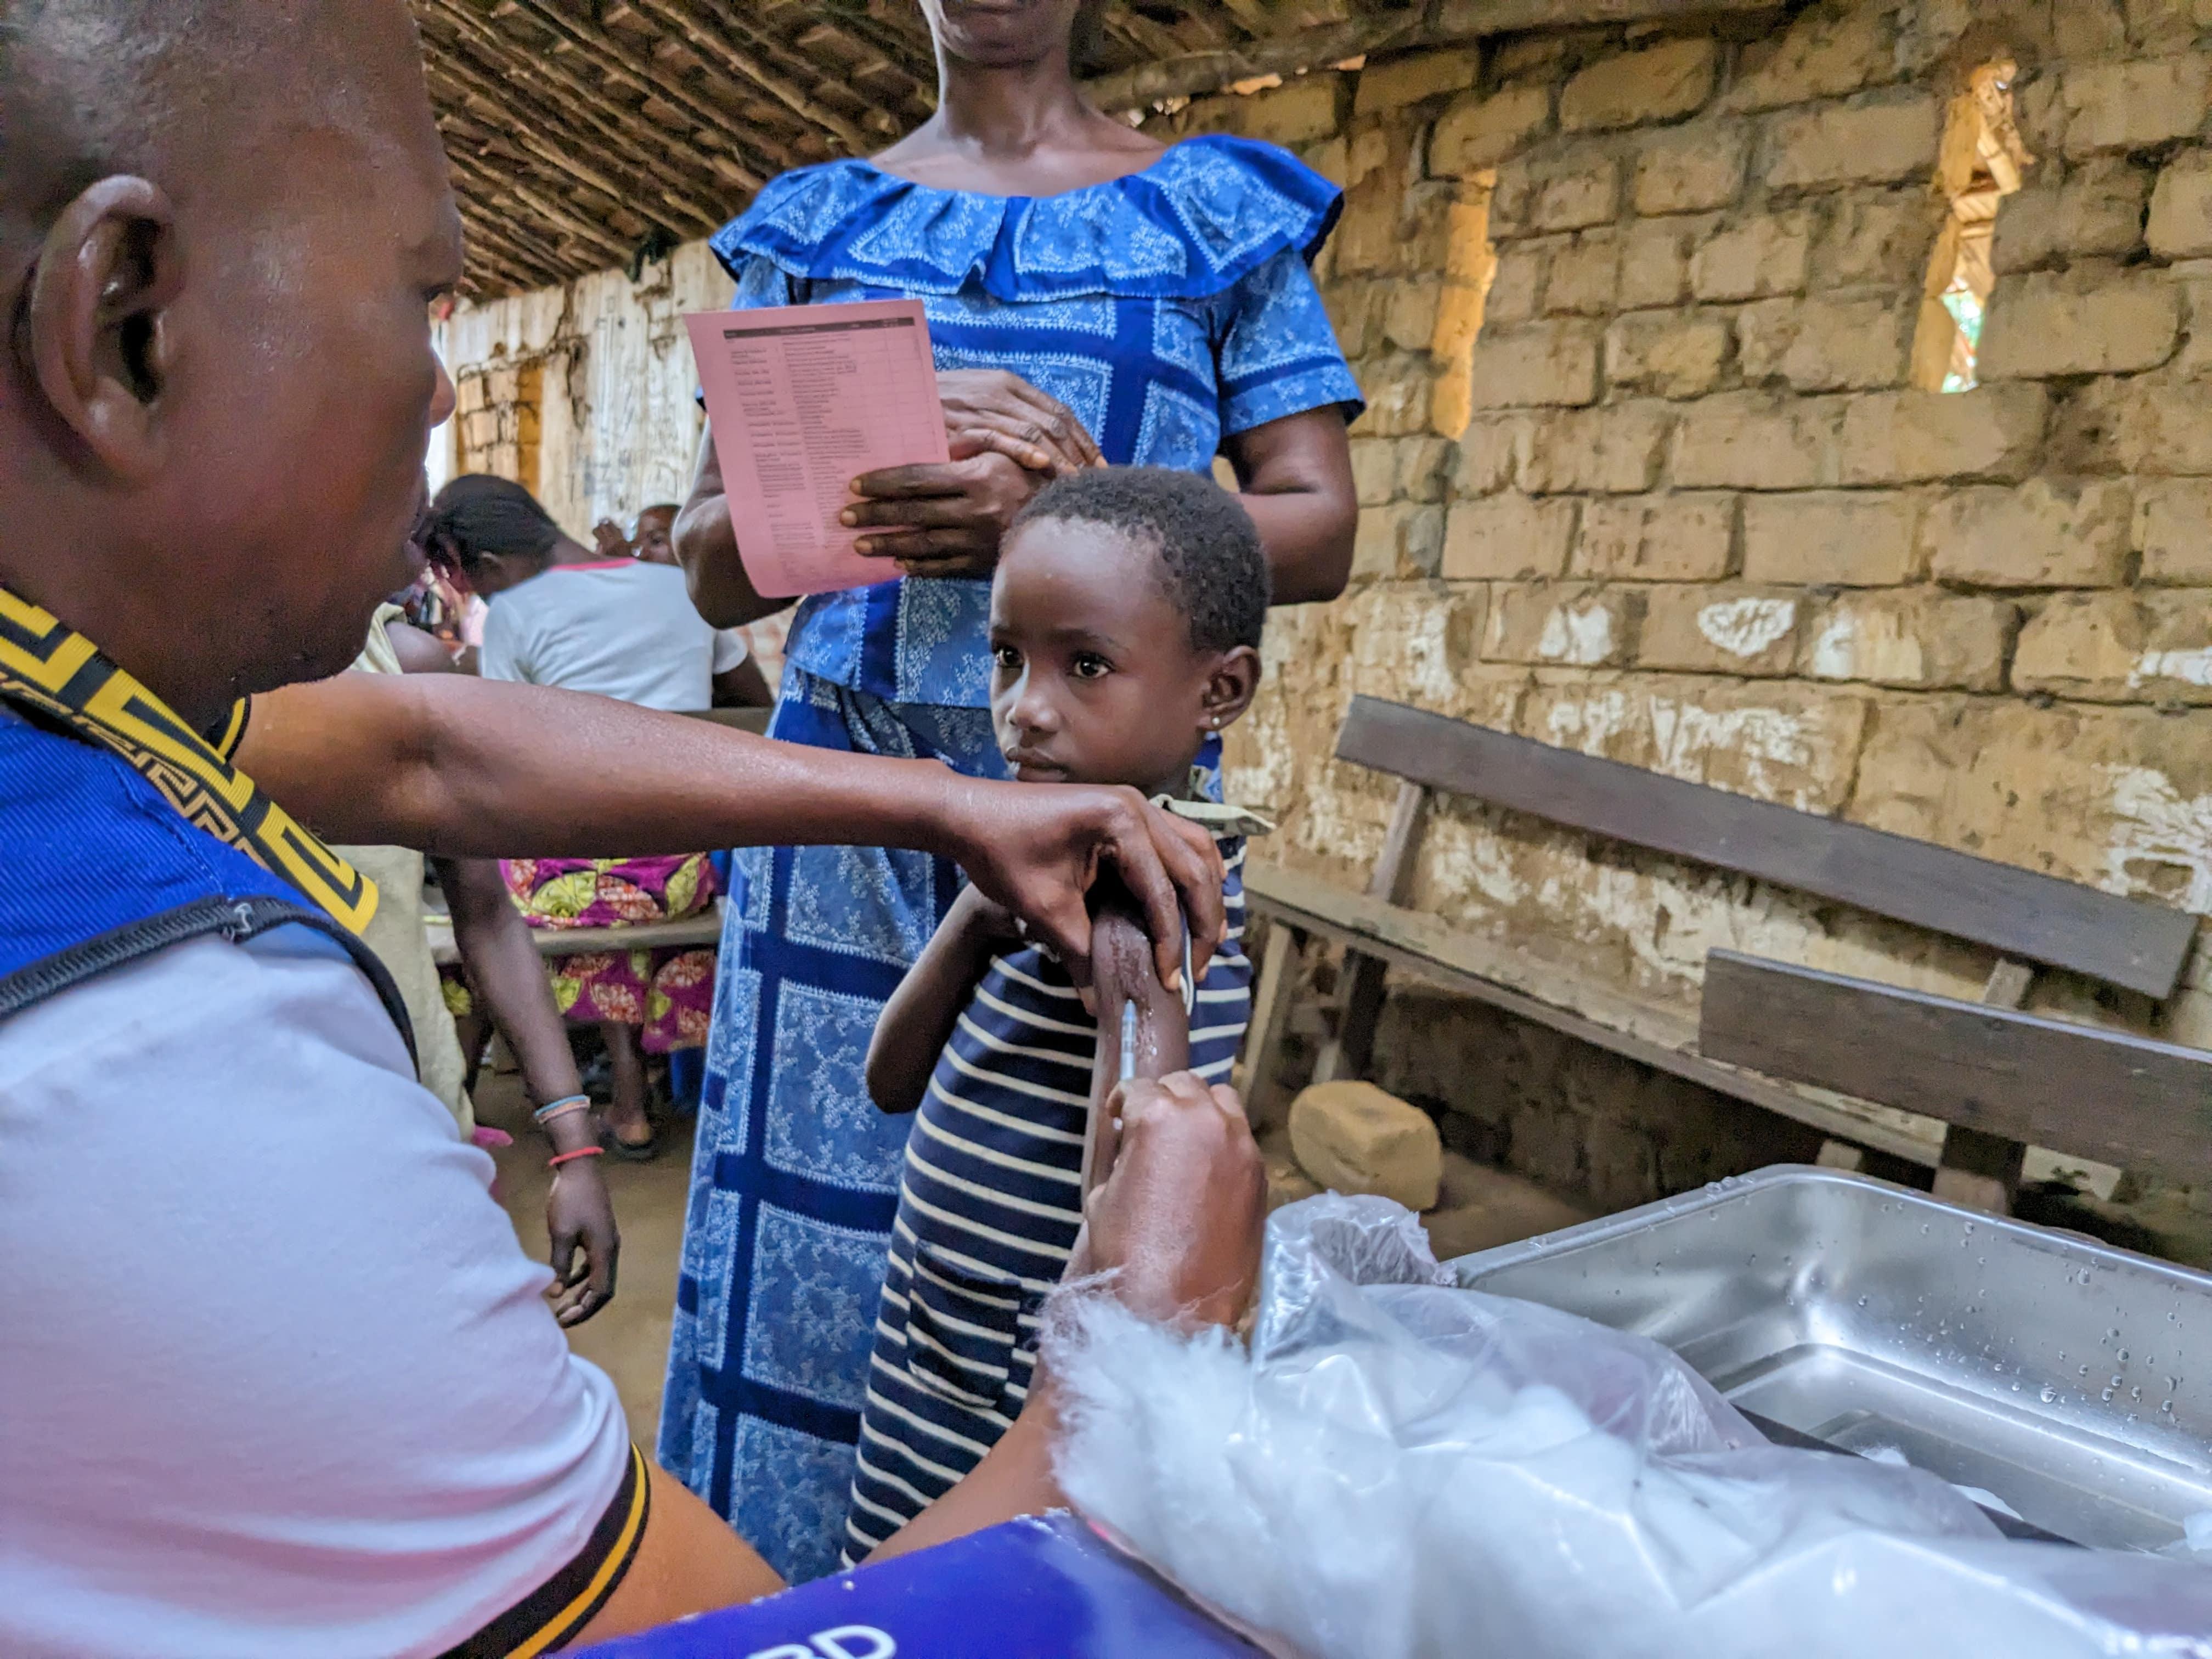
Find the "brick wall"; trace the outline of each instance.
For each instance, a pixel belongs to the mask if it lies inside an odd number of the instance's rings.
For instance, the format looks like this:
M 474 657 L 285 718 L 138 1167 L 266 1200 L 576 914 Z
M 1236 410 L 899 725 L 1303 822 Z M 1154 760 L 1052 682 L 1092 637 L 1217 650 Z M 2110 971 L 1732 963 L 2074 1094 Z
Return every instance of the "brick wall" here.
M 2202 4 L 1872 3 L 1815 5 L 1767 33 L 1533 36 L 1380 61 L 1248 96 L 1200 100 L 1155 124 L 1169 133 L 1230 129 L 1288 143 L 1347 188 L 1346 214 L 1319 274 L 1371 404 L 1352 440 L 1363 513 L 1353 589 L 1339 603 L 1277 613 L 1261 704 L 1231 743 L 1232 789 L 1285 815 L 1267 856 L 1353 878 L 1377 854 L 1394 787 L 1327 758 L 1353 691 L 1398 698 L 1540 739 L 2209 914 L 2212 909 L 2212 55 Z M 1705 951 L 1721 945 L 1952 994 L 1978 994 L 1987 953 L 1701 869 L 1605 848 L 1462 804 L 1437 815 L 1413 902 L 1652 1001 L 1693 1005 Z M 1980 64 L 2015 58 L 2018 121 L 2034 163 L 1999 211 L 1978 388 L 1950 395 L 1911 389 L 1914 330 L 1946 202 L 1931 189 L 1946 105 Z M 1704 1178 L 1748 1147 L 1740 1121 L 1690 1154 L 1665 1146 L 1680 1103 L 1645 1112 L 1631 1099 L 1609 1115 L 1628 1140 L 1562 1161 L 1533 1121 L 1499 1149 L 1524 1166 L 1620 1203 Z M 1383 1054 L 1432 1097 L 1491 1121 L 1504 1064 L 1476 1038 L 1491 1024 L 1416 997 L 1394 1014 Z M 2168 1007 L 2046 975 L 2030 1006 L 2212 1047 L 2212 975 L 2203 966 Z M 1455 1022 L 1470 1036 L 1455 1079 L 1428 1035 Z

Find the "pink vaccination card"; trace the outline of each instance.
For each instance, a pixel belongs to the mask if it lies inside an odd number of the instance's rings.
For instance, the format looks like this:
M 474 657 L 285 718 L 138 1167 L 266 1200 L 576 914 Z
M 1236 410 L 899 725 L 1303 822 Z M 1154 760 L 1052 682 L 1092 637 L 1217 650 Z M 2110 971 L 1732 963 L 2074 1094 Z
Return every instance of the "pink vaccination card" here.
M 741 558 L 756 590 L 765 597 L 794 596 L 872 585 L 897 577 L 896 565 L 854 551 L 859 532 L 839 523 L 838 515 L 853 501 L 852 479 L 874 470 L 950 459 L 924 308 L 918 301 L 890 301 L 709 313 L 686 316 Z

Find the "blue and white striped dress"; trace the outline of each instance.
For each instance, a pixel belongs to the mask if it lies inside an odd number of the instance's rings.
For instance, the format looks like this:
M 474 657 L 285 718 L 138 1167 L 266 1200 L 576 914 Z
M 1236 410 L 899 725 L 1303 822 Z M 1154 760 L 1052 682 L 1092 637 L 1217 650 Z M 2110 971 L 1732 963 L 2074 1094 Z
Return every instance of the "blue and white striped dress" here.
M 1033 946 L 994 957 L 947 1044 L 911 1128 L 866 1387 L 846 1542 L 848 1563 L 863 1558 L 974 1468 L 1020 1412 L 1030 1378 L 1036 1321 L 1042 1299 L 1059 1282 L 1079 1231 L 1080 1166 L 1098 1030 L 1062 967 Z M 1250 1016 L 1251 969 L 1243 951 L 1243 840 L 1223 837 L 1228 933 L 1197 994 L 1191 1026 L 1191 1067 L 1211 1083 L 1226 1082 Z

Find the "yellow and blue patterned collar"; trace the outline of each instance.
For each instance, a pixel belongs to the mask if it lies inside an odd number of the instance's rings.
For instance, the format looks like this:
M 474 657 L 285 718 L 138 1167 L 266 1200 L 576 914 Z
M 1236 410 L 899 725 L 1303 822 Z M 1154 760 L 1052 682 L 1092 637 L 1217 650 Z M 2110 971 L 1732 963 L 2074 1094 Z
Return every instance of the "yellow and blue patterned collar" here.
M 193 731 L 155 696 L 53 615 L 0 586 L 0 700 L 39 715 L 76 738 L 111 750 L 147 780 L 171 808 L 192 826 L 241 851 L 295 887 L 356 936 L 365 928 L 378 907 L 377 888 L 265 795 L 229 762 L 246 728 L 247 702 L 236 703 L 215 742 Z

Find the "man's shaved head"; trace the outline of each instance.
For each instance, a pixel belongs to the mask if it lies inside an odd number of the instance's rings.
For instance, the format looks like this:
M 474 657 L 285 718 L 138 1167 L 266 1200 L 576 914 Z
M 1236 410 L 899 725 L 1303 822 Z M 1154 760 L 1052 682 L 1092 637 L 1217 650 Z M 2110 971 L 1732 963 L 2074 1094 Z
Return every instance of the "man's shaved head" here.
M 459 230 L 405 0 L 0 0 L 0 301 L 9 307 L 9 350 L 0 366 L 0 581 L 56 611 L 162 692 L 198 714 L 234 693 L 333 671 L 352 659 L 377 597 L 400 583 L 428 428 L 447 412 L 451 391 L 428 349 L 427 301 L 459 278 Z

